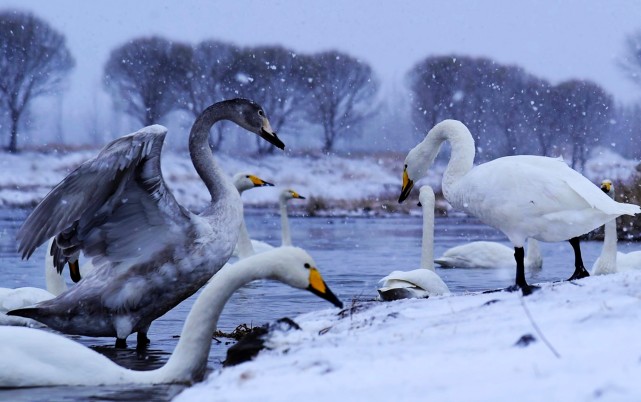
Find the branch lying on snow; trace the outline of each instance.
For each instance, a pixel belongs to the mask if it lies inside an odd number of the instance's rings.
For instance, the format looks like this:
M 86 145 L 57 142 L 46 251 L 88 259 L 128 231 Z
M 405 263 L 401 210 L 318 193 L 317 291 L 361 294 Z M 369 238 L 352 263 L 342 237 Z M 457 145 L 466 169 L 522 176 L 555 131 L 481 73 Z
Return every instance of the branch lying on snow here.
M 529 311 L 524 301 L 524 297 L 520 297 L 520 301 L 523 308 L 528 318 L 534 329 L 542 340 L 555 356 L 560 359 L 561 357 L 560 355 L 546 338 L 534 320 Z

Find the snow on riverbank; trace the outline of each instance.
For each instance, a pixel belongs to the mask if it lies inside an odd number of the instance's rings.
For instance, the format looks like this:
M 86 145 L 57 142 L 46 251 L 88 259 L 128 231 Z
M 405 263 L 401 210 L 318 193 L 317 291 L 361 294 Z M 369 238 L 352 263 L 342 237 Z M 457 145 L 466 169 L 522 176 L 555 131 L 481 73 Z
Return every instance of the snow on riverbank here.
M 400 187 L 404 154 L 330 156 L 324 155 L 293 156 L 282 153 L 261 157 L 249 156 L 231 156 L 221 153 L 216 156 L 223 169 L 231 175 L 241 171 L 254 174 L 281 187 L 288 187 L 293 189 L 329 210 L 334 214 L 353 213 L 364 213 L 366 209 L 382 212 L 384 207 L 398 208 L 396 201 Z M 94 156 L 97 151 L 80 151 L 65 153 L 42 153 L 26 152 L 18 154 L 0 153 L 0 207 L 31 207 L 37 204 L 47 192 L 82 162 Z M 186 152 L 182 153 L 164 152 L 162 159 L 162 167 L 166 181 L 180 203 L 196 210 L 208 201 L 208 195 L 204 186 L 198 177 Z M 587 162 L 584 174 L 596 184 L 605 179 L 628 182 L 636 173 L 637 161 L 625 159 L 605 148 L 594 151 L 594 157 Z M 279 188 L 263 188 L 246 192 L 243 196 L 246 205 L 253 207 L 273 206 L 277 204 Z M 416 185 L 429 184 L 438 192 L 445 164 L 438 164 L 429 169 L 429 177 Z M 303 209 L 300 203 L 291 203 L 293 209 Z
M 272 350 L 262 352 L 254 361 L 216 371 L 204 382 L 184 391 L 175 401 L 273 401 L 294 400 L 317 401 L 416 401 L 420 400 L 451 401 L 641 401 L 641 341 L 641 271 L 582 279 L 574 283 L 543 284 L 543 289 L 524 299 L 517 293 L 472 294 L 385 303 L 371 302 L 339 315 L 334 308 L 296 317 L 303 330 L 273 334 L 270 343 Z

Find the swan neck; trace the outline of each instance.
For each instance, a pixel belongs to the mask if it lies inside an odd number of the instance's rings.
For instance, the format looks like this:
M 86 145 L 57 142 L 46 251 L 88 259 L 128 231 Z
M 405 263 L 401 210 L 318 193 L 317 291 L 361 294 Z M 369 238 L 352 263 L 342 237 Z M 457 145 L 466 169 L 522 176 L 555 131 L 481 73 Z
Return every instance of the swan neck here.
M 240 227 L 239 235 L 237 244 L 238 252 L 238 257 L 241 259 L 248 257 L 254 254 L 255 252 L 252 245 L 250 237 L 247 230 L 244 218 L 243 217 Z
M 617 239 L 616 218 L 604 224 L 604 241 L 601 256 L 602 261 L 606 260 L 609 262 L 614 262 L 613 267 L 616 263 L 617 247 Z
M 422 237 L 421 260 L 421 268 L 427 269 L 435 271 L 434 266 L 433 248 L 434 238 L 434 203 L 422 203 L 423 221 Z
M 53 263 L 53 257 L 47 252 L 45 255 L 45 279 L 46 287 L 47 291 L 55 296 L 59 295 L 67 290 L 67 286 L 62 275 L 58 273 Z
M 233 110 L 228 102 L 218 102 L 204 110 L 198 117 L 192 127 L 189 139 L 189 150 L 193 165 L 209 191 L 213 204 L 224 198 L 231 193 L 237 193 L 237 191 L 231 182 L 220 168 L 214 159 L 212 151 L 209 145 L 209 135 L 211 127 L 217 122 L 223 120 L 233 120 Z
M 434 139 L 437 143 L 437 148 L 445 141 L 449 142 L 451 149 L 451 156 L 443 175 L 442 184 L 442 191 L 447 199 L 449 191 L 455 183 L 472 169 L 475 156 L 475 147 L 473 137 L 467 128 L 461 123 L 454 125 L 438 125 L 434 128 L 438 130 L 434 134 Z
M 530 260 L 535 260 L 541 258 L 540 250 L 538 241 L 532 238 L 528 238 L 527 245 L 527 247 L 525 259 Z
M 265 264 L 254 264 L 239 261 L 235 264 L 224 266 L 208 283 L 196 300 L 186 320 L 175 350 L 165 365 L 158 370 L 159 377 L 168 382 L 192 382 L 201 380 L 206 368 L 208 356 L 211 348 L 212 337 L 222 310 L 225 304 L 234 292 L 244 285 L 254 280 L 267 277 L 272 268 Z
M 287 202 L 285 199 L 281 198 L 280 201 L 280 216 L 281 222 L 282 242 L 282 246 L 291 246 L 292 244 L 290 230 L 288 221 Z

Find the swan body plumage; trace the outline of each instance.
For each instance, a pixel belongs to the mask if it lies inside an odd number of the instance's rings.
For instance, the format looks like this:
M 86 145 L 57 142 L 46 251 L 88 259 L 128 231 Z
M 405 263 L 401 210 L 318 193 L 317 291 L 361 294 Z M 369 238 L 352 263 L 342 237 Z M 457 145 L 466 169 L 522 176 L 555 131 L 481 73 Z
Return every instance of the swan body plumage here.
M 205 371 L 213 334 L 222 309 L 232 293 L 248 282 L 259 279 L 275 279 L 296 288 L 308 290 L 342 308 L 342 304 L 327 286 L 316 268 L 313 259 L 301 248 L 285 247 L 251 257 L 223 268 L 211 279 L 195 302 L 185 322 L 178 344 L 166 364 L 159 369 L 148 371 L 135 371 L 121 367 L 106 357 L 66 337 L 49 332 L 27 328 L 9 327 L 0 328 L 0 382 L 0 387 L 24 387 L 70 385 L 98 385 L 136 383 L 143 384 L 172 383 L 193 383 L 202 379 Z
M 434 269 L 433 257 L 434 216 L 435 198 L 432 188 L 428 186 L 421 186 L 419 197 L 423 213 L 423 232 L 421 254 L 421 264 L 419 269 L 408 271 L 394 271 L 379 281 L 380 286 L 378 289 L 379 296 L 384 300 L 392 300 L 408 298 L 422 298 L 439 295 L 449 294 L 449 289 Z
M 211 195 L 211 201 L 200 214 L 194 214 L 178 204 L 163 178 L 160 165 L 161 152 L 167 130 L 164 126 L 154 125 L 112 141 L 95 157 L 82 164 L 51 191 L 28 217 L 18 233 L 19 250 L 25 259 L 48 238 L 56 235 L 56 244 L 64 256 L 75 257 L 80 250 L 91 259 L 95 269 L 74 287 L 53 299 L 39 303 L 36 307 L 12 311 L 8 314 L 33 318 L 56 330 L 70 334 L 117 337 L 117 345 L 122 347 L 128 334 L 137 332 L 139 341 L 147 341 L 146 334 L 151 322 L 200 289 L 227 261 L 237 240 L 242 217 L 242 205 L 238 192 L 224 172 L 218 167 L 208 143 L 209 129 L 219 120 L 230 120 L 281 148 L 283 144 L 272 130 L 262 108 L 254 102 L 244 99 L 234 99 L 216 103 L 203 111 L 192 127 L 189 139 L 190 155 L 195 168 Z M 57 258 L 55 263 L 64 264 L 66 260 Z
M 532 292 L 525 279 L 523 261 L 523 248 L 528 237 L 547 242 L 570 240 L 575 252 L 575 272 L 570 279 L 575 279 L 588 275 L 581 260 L 578 237 L 623 214 L 633 215 L 641 211 L 638 205 L 618 203 L 608 197 L 586 178 L 569 167 L 562 159 L 528 155 L 506 156 L 473 167 L 475 149 L 473 137 L 465 125 L 457 120 L 446 120 L 437 124 L 429 131 L 424 140 L 411 150 L 406 157 L 400 203 L 408 196 L 415 180 L 423 178 L 438 153 L 443 142 L 448 141 L 451 147 L 451 156 L 442 180 L 442 190 L 445 198 L 452 206 L 478 218 L 483 222 L 503 232 L 514 245 L 517 271 L 516 284 L 526 295 Z
M 604 238 L 602 252 L 593 265 L 591 273 L 594 275 L 601 275 L 632 270 L 637 270 L 641 269 L 641 251 L 636 251 L 628 253 L 617 252 L 617 237 L 616 220 L 614 219 L 604 224 Z M 613 199 L 615 198 L 615 189 L 613 183 L 609 180 L 604 180 L 601 184 L 601 190 Z
M 433 261 L 443 267 L 472 268 L 513 268 L 515 264 L 513 249 L 500 243 L 488 241 L 476 241 L 453 247 L 445 251 L 442 256 L 438 257 Z M 530 237 L 527 242 L 527 251 L 524 262 L 526 270 L 537 270 L 542 268 L 542 258 L 539 249 L 538 241 Z

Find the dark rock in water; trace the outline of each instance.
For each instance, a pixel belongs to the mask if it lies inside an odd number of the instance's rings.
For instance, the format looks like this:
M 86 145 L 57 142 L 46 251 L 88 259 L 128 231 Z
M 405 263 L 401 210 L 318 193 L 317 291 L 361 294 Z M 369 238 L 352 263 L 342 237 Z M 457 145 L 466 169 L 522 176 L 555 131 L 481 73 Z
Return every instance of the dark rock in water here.
M 537 339 L 531 334 L 525 334 L 516 342 L 514 346 L 522 347 L 526 347 L 530 344 L 537 341 Z
M 301 330 L 300 326 L 289 318 L 285 317 L 280 319 L 273 323 L 264 325 L 259 327 L 255 327 L 234 345 L 227 350 L 226 358 L 222 365 L 226 367 L 239 364 L 253 359 L 261 350 L 266 348 L 265 343 L 268 338 L 270 333 L 277 331 L 285 332 L 293 330 Z

